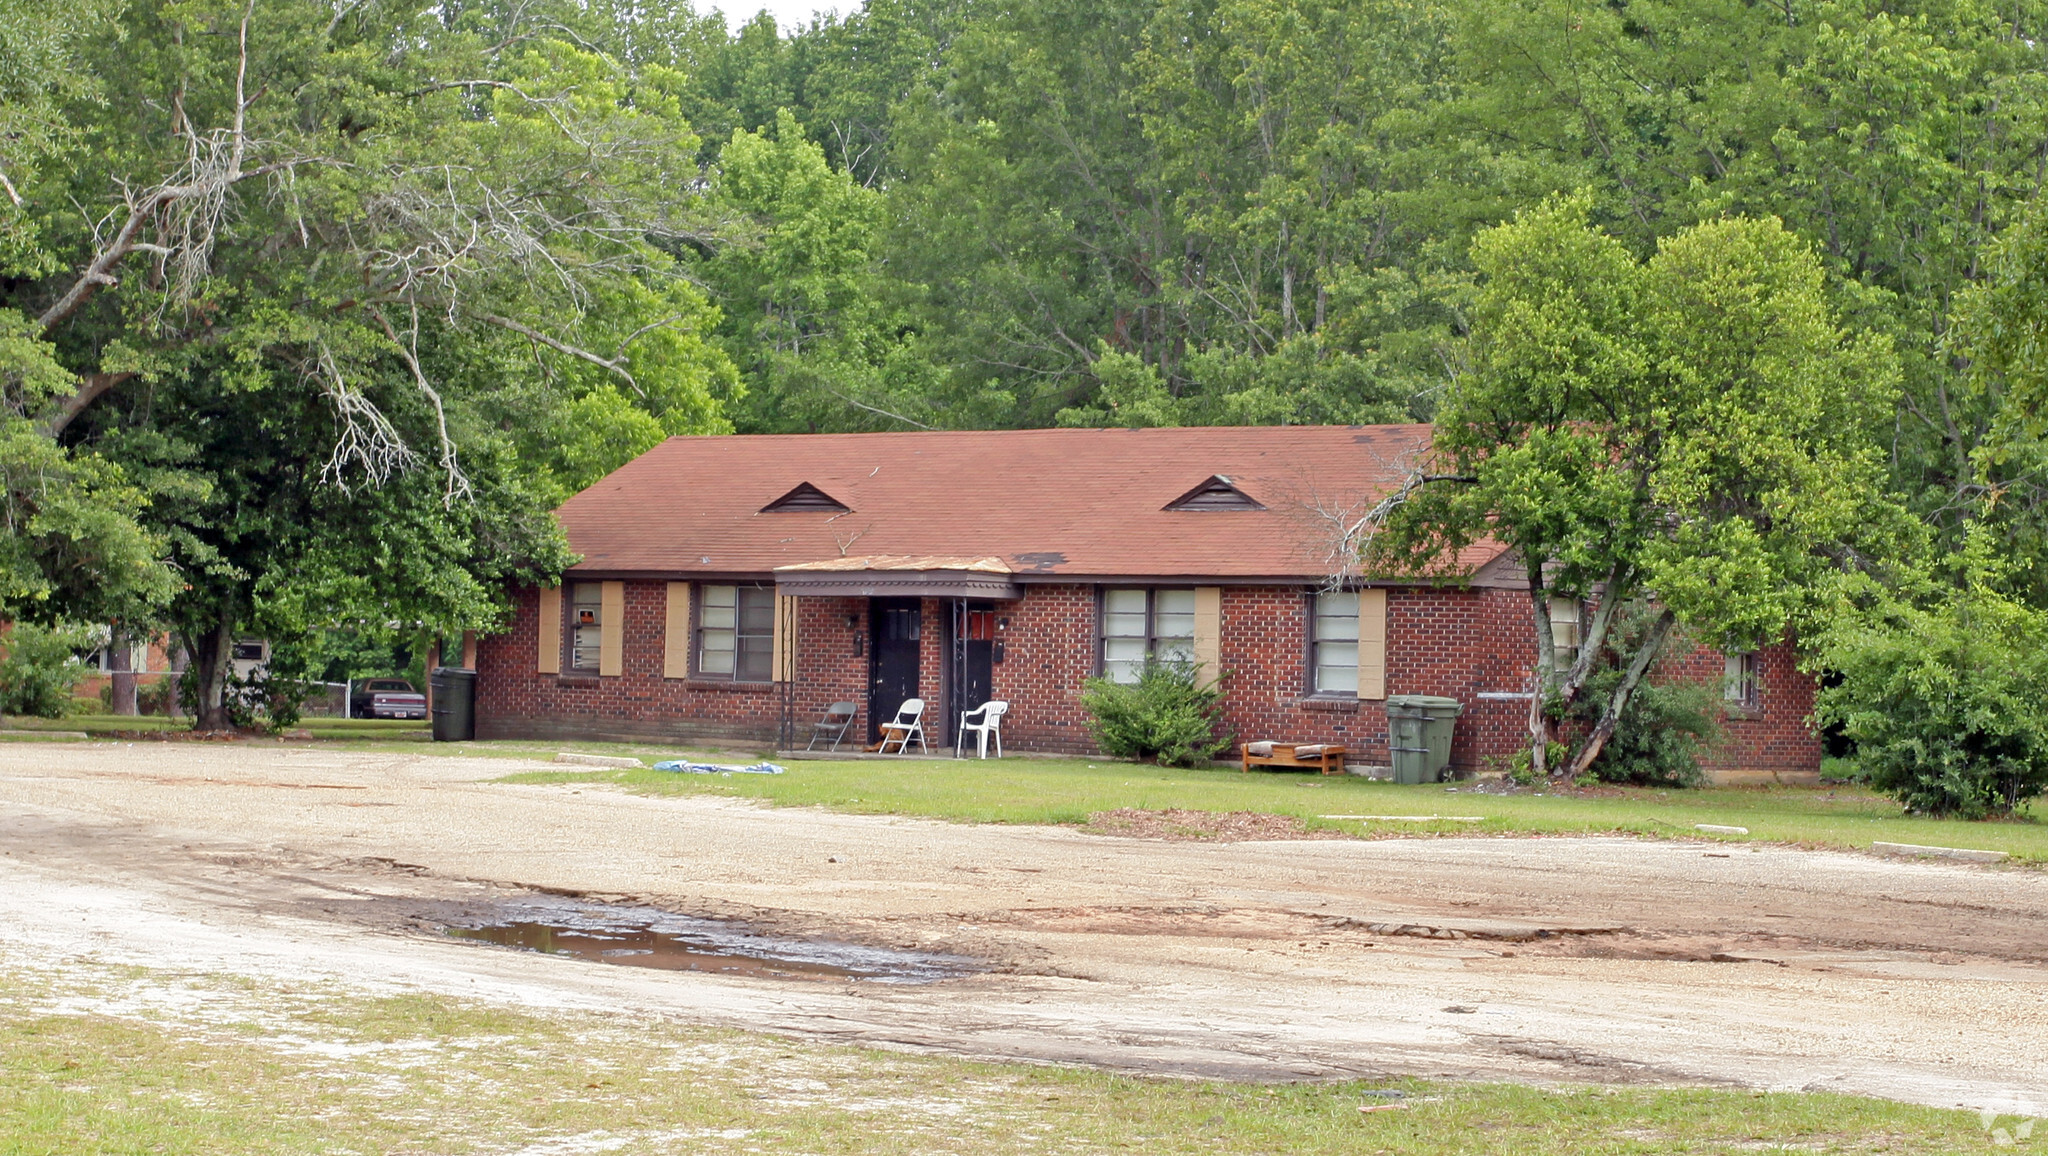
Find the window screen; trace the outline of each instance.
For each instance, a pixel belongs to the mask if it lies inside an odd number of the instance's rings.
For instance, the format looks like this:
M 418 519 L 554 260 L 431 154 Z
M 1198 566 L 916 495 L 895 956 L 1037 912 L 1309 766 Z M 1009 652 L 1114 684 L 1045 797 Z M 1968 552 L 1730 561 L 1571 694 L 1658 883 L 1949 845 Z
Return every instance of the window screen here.
M 1103 607 L 1103 676 L 1115 682 L 1131 683 L 1136 681 L 1148 649 L 1148 590 L 1114 589 L 1105 591 Z
M 1356 590 L 1316 594 L 1314 600 L 1313 669 L 1313 689 L 1320 693 L 1356 694 L 1358 689 L 1359 627 L 1359 596 Z
M 1755 652 L 1734 652 L 1726 654 L 1725 665 L 1724 697 L 1730 704 L 1750 708 L 1759 706 L 1761 694 L 1761 677 L 1759 657 Z
M 572 585 L 570 612 L 571 642 L 571 670 L 597 672 L 600 666 L 602 623 L 602 582 L 585 582 Z
M 771 682 L 775 602 L 773 590 L 738 586 L 705 586 L 699 605 L 698 676 L 756 682 Z
M 1555 667 L 1560 671 L 1566 670 L 1577 660 L 1581 641 L 1581 604 L 1578 599 L 1552 596 L 1549 600 Z
M 1108 589 L 1103 592 L 1102 615 L 1101 665 L 1104 677 L 1119 683 L 1136 683 L 1148 655 L 1163 660 L 1193 661 L 1195 597 L 1193 589 Z

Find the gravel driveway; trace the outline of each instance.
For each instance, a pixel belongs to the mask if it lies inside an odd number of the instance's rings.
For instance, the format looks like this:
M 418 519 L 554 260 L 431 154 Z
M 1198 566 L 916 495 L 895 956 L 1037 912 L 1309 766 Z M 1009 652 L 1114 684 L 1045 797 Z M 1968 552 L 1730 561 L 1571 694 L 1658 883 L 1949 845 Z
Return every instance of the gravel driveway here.
M 1731 1085 L 1854 1092 L 1928 1104 L 2048 1115 L 2048 873 L 2016 868 L 1888 861 L 1855 854 L 1609 838 L 1353 840 L 1205 843 L 1126 839 L 1053 828 L 958 825 L 763 807 L 716 798 L 641 798 L 606 788 L 494 784 L 529 763 L 255 744 L 91 743 L 0 747 L 0 912 L 16 930 L 0 949 L 9 966 L 57 966 L 66 958 L 452 993 L 533 1006 L 589 1007 L 839 1040 L 1197 1076 L 1300 1078 L 1369 1075 Z M 450 940 L 441 927 L 549 893 L 745 921 L 762 932 L 976 956 L 989 971 L 917 986 L 620 968 Z

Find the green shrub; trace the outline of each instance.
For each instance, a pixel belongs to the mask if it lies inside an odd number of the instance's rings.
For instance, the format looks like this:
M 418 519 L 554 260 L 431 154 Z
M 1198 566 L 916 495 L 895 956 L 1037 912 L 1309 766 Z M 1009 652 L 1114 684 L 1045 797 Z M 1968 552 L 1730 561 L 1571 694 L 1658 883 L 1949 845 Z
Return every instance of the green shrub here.
M 1822 724 L 1837 722 L 1856 745 L 1855 764 L 1865 782 L 1916 812 L 1969 818 L 2008 813 L 2048 789 L 2048 616 L 2007 597 L 1975 577 L 1964 590 L 1952 590 L 1932 609 L 1893 604 L 1836 622 L 1821 638 L 1821 659 L 1840 681 L 1820 691 L 1815 715 Z
M 136 714 L 144 716 L 169 716 L 176 696 L 177 679 L 165 677 L 149 678 L 138 676 L 136 680 Z M 110 680 L 100 688 L 97 710 L 104 714 L 113 714 L 113 686 Z
M 1080 703 L 1090 716 L 1090 729 L 1101 751 L 1116 758 L 1154 758 L 1163 765 L 1188 766 L 1215 756 L 1230 745 L 1233 739 L 1220 733 L 1222 691 L 1212 683 L 1204 686 L 1194 665 L 1184 660 L 1148 660 L 1135 683 L 1124 684 L 1098 678 L 1085 680 Z
M 17 623 L 4 636 L 5 657 L 0 659 L 0 713 L 61 718 L 72 710 L 73 689 L 91 672 L 77 655 L 80 650 L 89 649 L 101 640 L 91 627 L 44 627 Z
M 173 714 L 177 699 L 178 679 L 170 677 L 161 677 L 148 681 L 139 681 L 137 689 L 138 714 L 168 717 Z
M 1719 688 L 1684 682 L 1657 685 L 1646 680 L 1639 684 L 1620 716 L 1614 732 L 1587 771 L 1598 782 L 1675 787 L 1697 787 L 1706 782 L 1699 756 L 1720 742 L 1721 720 L 1727 708 Z M 1624 674 L 1611 666 L 1589 677 L 1584 691 L 1575 704 L 1574 717 L 1590 727 Z

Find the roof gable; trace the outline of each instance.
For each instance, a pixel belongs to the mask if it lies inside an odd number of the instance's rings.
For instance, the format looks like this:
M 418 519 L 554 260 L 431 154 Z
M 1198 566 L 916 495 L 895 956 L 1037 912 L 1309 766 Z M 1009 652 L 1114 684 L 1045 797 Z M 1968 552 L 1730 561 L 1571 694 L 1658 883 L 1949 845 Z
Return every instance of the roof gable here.
M 1212 476 L 1166 505 L 1164 509 L 1171 511 L 1232 511 L 1263 510 L 1267 508 L 1234 485 L 1229 478 L 1219 474 Z
M 851 508 L 829 495 L 809 482 L 803 482 L 760 509 L 758 513 L 815 512 L 829 512 L 844 513 L 851 512 Z

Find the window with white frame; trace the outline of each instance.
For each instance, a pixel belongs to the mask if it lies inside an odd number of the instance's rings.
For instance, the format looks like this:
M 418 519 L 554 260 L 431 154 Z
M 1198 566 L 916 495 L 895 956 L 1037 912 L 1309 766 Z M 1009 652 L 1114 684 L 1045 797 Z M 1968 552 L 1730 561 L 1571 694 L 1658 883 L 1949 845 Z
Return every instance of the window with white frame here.
M 1578 599 L 1551 595 L 1549 602 L 1555 668 L 1561 672 L 1569 669 L 1578 658 L 1582 637 L 1582 603 Z
M 771 681 L 775 603 L 771 589 L 733 586 L 704 586 L 700 603 L 696 673 L 701 677 L 746 682 L 766 682 Z
M 575 671 L 596 673 L 600 670 L 602 629 L 602 582 L 581 582 L 572 584 L 570 606 L 570 668 Z
M 1359 593 L 1355 591 L 1320 592 L 1313 596 L 1313 622 L 1311 663 L 1314 693 L 1356 696 L 1358 689 L 1359 629 Z
M 1104 677 L 1123 684 L 1136 682 L 1147 658 L 1189 661 L 1194 660 L 1195 592 L 1191 589 L 1148 589 L 1114 588 L 1103 591 L 1100 663 Z
M 1758 653 L 1752 651 L 1727 652 L 1725 659 L 1724 697 L 1730 706 L 1751 710 L 1759 708 L 1761 697 L 1761 671 Z
M 1320 695 L 1358 695 L 1358 590 L 1333 590 L 1315 595 L 1315 630 L 1311 635 L 1311 651 L 1309 665 L 1315 677 L 1315 694 Z

